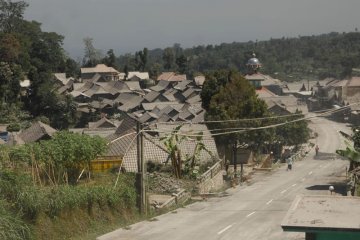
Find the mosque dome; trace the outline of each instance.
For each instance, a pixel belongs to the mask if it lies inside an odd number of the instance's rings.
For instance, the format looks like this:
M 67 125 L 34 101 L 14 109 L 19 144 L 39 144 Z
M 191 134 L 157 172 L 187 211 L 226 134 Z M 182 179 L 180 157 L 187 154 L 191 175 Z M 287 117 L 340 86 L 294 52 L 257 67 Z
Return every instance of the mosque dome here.
M 260 62 L 258 58 L 257 59 L 255 53 L 253 53 L 253 57 L 248 60 L 246 66 L 248 67 L 249 73 L 257 72 L 260 67 L 261 69 L 262 65 Z
M 260 60 L 254 57 L 252 58 L 250 58 L 247 63 L 247 65 L 261 65 L 260 61 L 258 61 Z

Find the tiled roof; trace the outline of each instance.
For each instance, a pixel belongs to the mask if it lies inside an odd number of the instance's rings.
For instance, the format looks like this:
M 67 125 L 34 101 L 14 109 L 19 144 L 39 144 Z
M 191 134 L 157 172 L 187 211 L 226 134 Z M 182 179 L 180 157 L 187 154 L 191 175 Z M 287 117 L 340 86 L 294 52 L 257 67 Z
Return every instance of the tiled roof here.
M 349 81 L 347 85 L 349 87 L 360 87 L 360 77 L 352 77 Z
M 215 142 L 208 129 L 205 124 L 185 124 L 180 128 L 179 133 L 190 135 L 198 135 L 199 133 L 203 133 L 202 142 L 204 143 L 208 150 L 212 152 L 214 156 L 218 156 L 217 150 Z M 183 141 L 180 146 L 181 146 L 181 151 L 184 157 L 186 154 L 191 155 L 195 152 L 194 151 L 196 141 L 194 139 L 197 137 L 193 137 L 189 136 L 187 140 Z M 168 133 L 172 131 L 176 126 L 175 125 L 163 124 L 159 123 L 158 125 L 157 123 L 157 129 L 161 132 L 165 132 L 164 131 Z M 202 151 L 200 155 L 201 159 L 205 160 L 211 156 L 207 153 L 208 152 Z M 167 135 L 166 133 L 161 133 L 159 138 L 161 138 Z
M 35 122 L 28 128 L 20 132 L 19 136 L 25 143 L 37 142 L 36 141 L 40 140 L 45 137 L 51 137 L 57 130 L 54 129 L 48 125 L 43 123 L 39 121 Z
M 173 102 L 154 102 L 152 103 L 143 103 L 141 104 L 144 110 L 146 111 L 150 111 L 157 107 L 157 108 L 161 109 L 166 107 L 168 106 L 172 106 L 174 108 L 179 109 L 184 105 L 183 103 Z
M 81 73 L 116 73 L 118 74 L 119 72 L 113 68 L 112 67 L 108 67 L 104 64 L 99 64 L 94 67 L 90 68 L 81 68 Z
M 198 93 L 202 90 L 198 89 L 196 89 L 191 87 L 189 88 L 181 94 L 187 99 L 190 97 L 191 97 L 195 94 L 200 95 L 196 93 Z
M 270 91 L 265 87 L 260 88 L 262 89 L 256 89 L 256 94 L 257 94 L 259 98 L 264 99 L 262 98 L 273 97 L 277 96 L 277 95 Z
M 174 73 L 176 72 L 163 72 L 163 73 L 159 75 L 157 79 L 158 81 L 163 80 L 168 81 L 168 79 L 169 79 L 176 74 Z
M 131 117 L 127 115 L 125 115 L 123 120 L 120 123 L 116 131 L 116 134 L 121 136 L 122 135 L 127 134 L 127 133 L 135 131 L 137 123 L 136 120 Z
M 194 114 L 193 114 L 187 109 L 184 110 L 180 112 L 178 117 L 180 117 L 178 118 L 185 121 L 188 120 L 192 120 L 190 119 L 194 118 Z
M 110 141 L 108 145 L 108 148 L 105 154 L 103 155 L 108 156 L 119 156 L 123 157 L 124 156 L 126 152 L 132 144 L 134 142 L 136 145 L 136 132 L 135 131 L 122 135 L 118 135 L 118 137 Z
M 115 126 L 115 129 L 118 125 L 112 121 L 108 120 L 110 119 L 105 118 L 101 118 L 99 121 L 95 122 L 89 122 L 88 125 L 89 123 L 89 127 L 90 129 L 101 128 L 114 128 Z
M 197 123 L 204 122 L 205 118 L 205 110 L 202 111 L 195 116 L 191 121 L 193 123 Z
M 175 96 L 175 94 L 179 91 L 173 88 L 171 88 L 169 89 L 162 94 L 164 98 L 165 98 L 169 101 L 175 101 L 177 100 Z
M 170 82 L 164 80 L 160 80 L 157 84 L 157 85 L 150 88 L 151 90 L 161 92 L 159 91 L 163 91 L 167 89 L 172 86 Z
M 135 76 L 142 80 L 146 80 L 149 79 L 149 73 L 147 72 L 129 72 L 127 78 L 127 79 L 131 79 Z
M 165 72 L 161 74 L 160 74 L 157 79 L 158 81 L 162 80 L 171 81 L 182 81 L 186 80 L 186 76 L 185 74 L 181 75 L 177 75 L 176 73 L 172 72 Z
M 155 100 L 159 97 L 160 93 L 155 91 L 150 91 L 152 92 L 147 93 L 144 97 L 145 100 L 149 102 L 153 102 Z
M 125 81 L 125 83 L 128 87 L 130 90 L 134 91 L 138 91 L 143 92 L 143 91 L 140 86 L 138 81 Z
M 120 94 L 115 100 L 115 102 L 120 102 L 118 103 L 124 104 L 129 101 L 131 101 L 131 99 L 136 99 L 140 96 L 138 95 L 140 94 L 134 93 L 130 92 L 132 93 L 120 93 Z
M 189 103 L 197 103 L 202 102 L 202 100 L 199 94 L 196 95 L 187 99 L 186 102 Z
M 279 96 L 264 98 L 263 99 L 266 103 L 269 109 L 275 105 L 277 105 L 285 109 L 291 113 L 295 113 L 297 109 L 303 109 L 297 104 L 298 99 L 292 95 L 287 95 L 289 96 Z
M 55 78 L 63 84 L 61 85 L 67 85 L 69 81 L 74 81 L 74 78 L 66 78 L 66 73 L 54 73 Z
M 174 89 L 180 90 L 183 91 L 188 87 L 188 85 L 192 83 L 192 81 L 190 80 L 184 80 L 182 81 L 177 83 L 174 87 Z
M 248 75 L 248 74 L 244 76 L 246 78 L 244 79 L 251 80 L 258 80 L 263 81 L 265 80 L 265 76 L 261 75 L 263 74 L 256 73 L 254 74 Z
M 101 75 L 98 73 L 94 74 L 90 79 L 85 78 L 81 79 L 83 82 L 89 82 L 94 83 L 102 80 L 103 79 L 102 75 Z
M 117 108 L 120 110 L 126 112 L 130 110 L 134 109 L 141 106 L 142 101 L 143 103 L 143 98 L 139 96 L 134 96 L 136 97 L 133 97 L 127 101 L 122 105 Z
M 150 122 L 155 120 L 159 118 L 158 117 L 157 115 L 150 112 L 145 112 L 143 115 L 138 118 L 138 121 L 141 123 Z

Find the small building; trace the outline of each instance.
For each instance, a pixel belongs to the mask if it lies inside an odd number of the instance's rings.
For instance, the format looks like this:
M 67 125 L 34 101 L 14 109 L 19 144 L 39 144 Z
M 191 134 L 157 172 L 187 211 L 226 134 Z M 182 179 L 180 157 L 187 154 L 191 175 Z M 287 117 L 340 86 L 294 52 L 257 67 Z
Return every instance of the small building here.
M 94 75 L 98 74 L 108 81 L 114 81 L 119 80 L 120 77 L 119 76 L 120 72 L 119 72 L 115 69 L 111 67 L 109 67 L 104 64 L 98 64 L 94 67 L 86 68 L 81 68 L 81 78 L 84 79 L 91 79 Z
M 37 142 L 41 140 L 47 140 L 51 139 L 53 135 L 57 132 L 57 130 L 46 124 L 39 121 L 35 121 L 37 122 L 32 123 L 30 127 L 26 129 L 21 131 L 18 136 L 23 141 L 19 141 L 16 143 L 30 143 Z
M 336 196 L 328 195 L 330 196 L 297 196 L 287 213 L 281 225 L 284 231 L 289 232 L 301 232 L 305 233 L 305 240 L 356 240 L 360 239 L 360 197 Z

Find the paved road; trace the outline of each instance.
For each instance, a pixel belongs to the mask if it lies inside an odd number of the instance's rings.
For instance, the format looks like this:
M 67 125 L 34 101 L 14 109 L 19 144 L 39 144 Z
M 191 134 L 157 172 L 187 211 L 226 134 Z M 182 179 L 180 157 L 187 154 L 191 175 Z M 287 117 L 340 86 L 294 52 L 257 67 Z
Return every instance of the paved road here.
M 101 240 L 184 240 L 190 239 L 199 240 L 206 240 L 219 239 L 223 240 L 238 239 L 250 240 L 287 239 L 304 239 L 304 234 L 283 232 L 280 225 L 290 205 L 297 194 L 323 194 L 328 195 L 328 184 L 344 180 L 345 168 L 349 163 L 338 159 L 334 151 L 341 147 L 343 141 L 337 130 L 349 131 L 345 125 L 336 123 L 322 118 L 313 120 L 312 127 L 318 132 L 319 136 L 316 142 L 320 147 L 320 155 L 314 160 L 314 149 L 301 161 L 295 162 L 292 171 L 286 171 L 285 164 L 275 172 L 256 174 L 254 183 L 249 186 L 240 186 L 228 190 L 231 196 L 220 198 L 213 198 L 203 202 L 199 202 L 166 214 L 157 217 L 155 221 L 146 221 L 131 225 L 130 230 L 120 229 L 97 238 Z

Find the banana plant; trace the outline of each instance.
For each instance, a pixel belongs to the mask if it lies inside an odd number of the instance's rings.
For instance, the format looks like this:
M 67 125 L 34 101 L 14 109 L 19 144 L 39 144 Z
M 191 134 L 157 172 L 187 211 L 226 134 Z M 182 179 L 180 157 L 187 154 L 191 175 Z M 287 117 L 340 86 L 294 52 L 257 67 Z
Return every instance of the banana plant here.
M 169 155 L 168 158 L 165 163 L 168 163 L 169 160 L 171 160 L 172 168 L 174 174 L 176 178 L 181 178 L 181 172 L 182 160 L 180 146 L 181 142 L 188 138 L 185 136 L 180 136 L 179 133 L 180 130 L 183 125 L 180 125 L 173 129 L 173 130 L 170 135 L 164 137 L 160 139 L 164 144 Z

